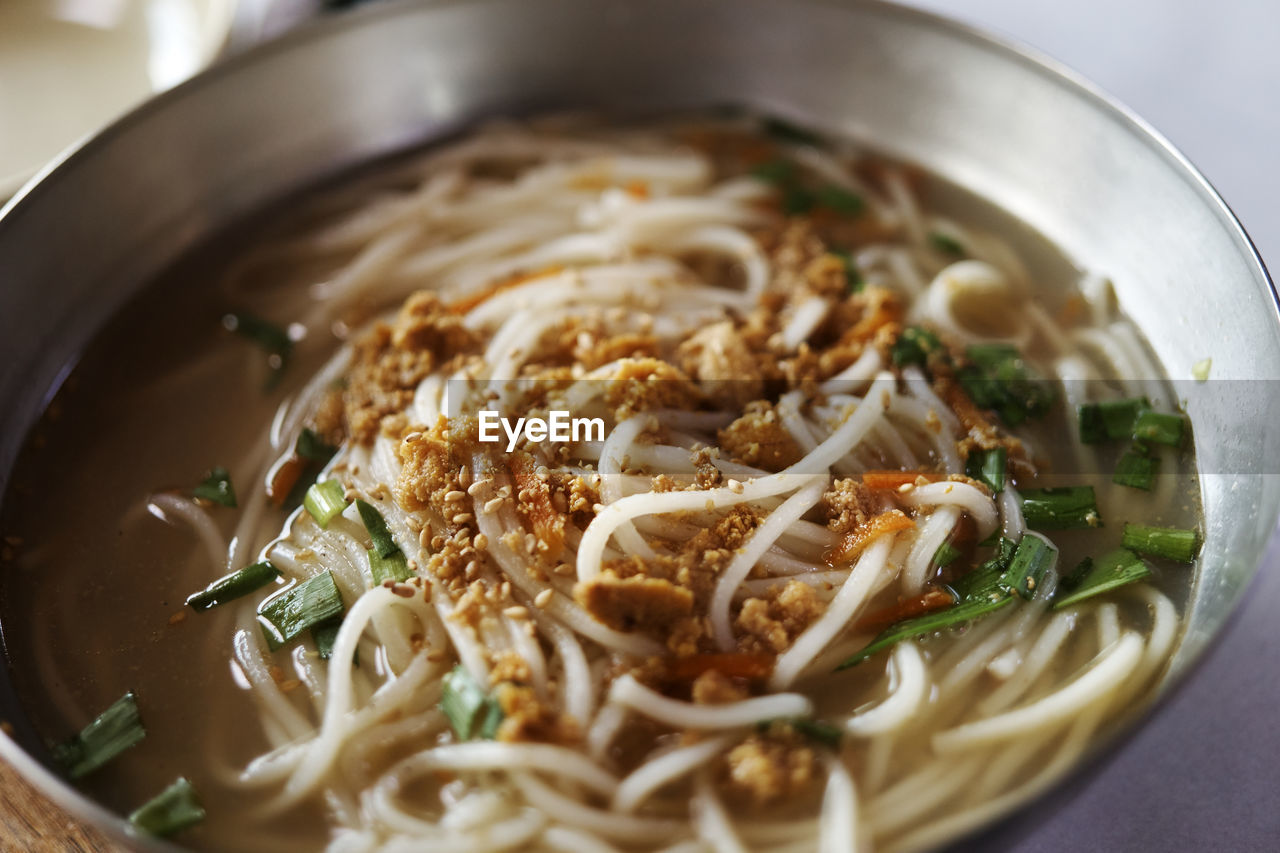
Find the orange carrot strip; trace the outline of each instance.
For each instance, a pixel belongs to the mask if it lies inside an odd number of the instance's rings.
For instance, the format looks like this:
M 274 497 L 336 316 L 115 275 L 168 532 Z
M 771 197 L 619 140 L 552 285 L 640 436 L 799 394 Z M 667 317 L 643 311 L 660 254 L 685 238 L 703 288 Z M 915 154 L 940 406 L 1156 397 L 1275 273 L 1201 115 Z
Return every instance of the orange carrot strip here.
M 520 273 L 498 281 L 477 293 L 462 298 L 448 305 L 450 311 L 457 314 L 464 314 L 501 292 L 540 278 L 561 272 L 564 268 L 559 265 L 553 265 L 531 273 Z
M 916 526 L 914 520 L 907 516 L 901 510 L 893 509 L 877 515 L 855 529 L 845 534 L 839 546 L 827 556 L 827 562 L 831 565 L 839 565 L 850 561 L 878 537 Z
M 269 475 L 267 490 L 267 496 L 275 506 L 282 506 L 306 468 L 307 463 L 297 455 L 293 455 L 278 463 Z
M 855 624 L 856 630 L 880 630 L 897 622 L 949 607 L 956 603 L 955 597 L 946 589 L 931 589 L 919 595 L 900 601 L 893 605 L 870 613 L 858 620 Z

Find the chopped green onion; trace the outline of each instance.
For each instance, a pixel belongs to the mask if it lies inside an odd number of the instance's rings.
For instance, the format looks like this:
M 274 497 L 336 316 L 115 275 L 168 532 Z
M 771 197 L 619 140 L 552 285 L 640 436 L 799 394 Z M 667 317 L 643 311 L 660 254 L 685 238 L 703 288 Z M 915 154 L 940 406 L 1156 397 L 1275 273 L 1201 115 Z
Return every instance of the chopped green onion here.
M 235 572 L 218 579 L 204 589 L 191 595 L 186 599 L 186 603 L 198 612 L 202 612 L 216 606 L 241 597 L 258 589 L 274 580 L 280 573 L 278 569 L 268 561 L 261 561 L 247 566 Z
M 932 246 L 945 253 L 957 256 L 963 256 L 966 252 L 965 247 L 956 239 L 940 232 L 935 231 L 929 233 L 928 238 Z
M 846 282 L 846 293 L 851 294 L 861 291 L 864 285 L 864 281 L 850 251 L 834 250 L 829 250 L 829 253 L 839 258 L 842 264 Z
M 1075 568 L 1061 578 L 1058 585 L 1057 592 L 1069 591 L 1079 586 L 1090 573 L 1094 566 L 1094 560 L 1090 557 L 1086 557 L 1080 561 Z
M 340 482 L 336 480 L 328 480 L 323 482 L 311 485 L 306 492 L 303 503 L 305 508 L 321 527 L 325 529 L 333 518 L 343 512 L 347 505 L 343 488 Z
M 780 718 L 762 721 L 757 724 L 757 730 L 762 733 L 766 733 L 776 725 L 788 726 L 796 732 L 820 744 L 832 749 L 838 748 L 844 732 L 838 727 L 826 721 L 799 717 L 793 718 Z
M 1055 399 L 1051 386 L 1023 360 L 1015 346 L 1002 344 L 969 346 L 966 353 L 972 364 L 960 371 L 959 376 L 962 387 L 979 408 L 994 410 L 1007 426 L 1016 427 L 1028 419 L 1041 417 L 1049 411 Z
M 1027 526 L 1037 530 L 1053 530 L 1078 529 L 1103 526 L 1097 508 L 1095 492 L 1092 486 L 1067 487 L 1026 490 L 1021 494 L 1023 516 Z
M 813 132 L 782 119 L 769 117 L 764 120 L 762 126 L 766 134 L 780 141 L 797 144 L 821 146 L 821 138 Z
M 970 478 L 982 482 L 998 494 L 1003 490 L 1006 478 L 1007 456 L 1007 448 L 1000 446 L 991 449 L 983 450 L 972 450 L 966 462 L 966 473 Z
M 1199 535 L 1196 531 L 1186 529 L 1154 527 L 1131 524 L 1126 524 L 1122 538 L 1122 545 L 1137 552 L 1187 563 L 1193 562 L 1200 545 Z
M 858 195 L 841 187 L 833 185 L 824 185 L 816 191 L 817 202 L 823 206 L 845 216 L 855 216 L 863 212 L 865 205 L 863 199 Z
M 1182 415 L 1145 411 L 1139 415 L 1132 434 L 1135 440 L 1146 441 L 1169 446 L 1178 447 L 1183 443 L 1186 420 Z
M 909 365 L 926 366 L 929 356 L 935 353 L 943 351 L 943 346 L 937 335 L 930 330 L 920 326 L 907 326 L 891 347 L 891 357 L 894 365 L 900 367 Z
M 333 618 L 312 627 L 311 634 L 319 657 L 326 660 L 331 658 L 337 635 L 342 623 L 342 618 Z
M 1095 568 L 1093 561 L 1087 559 L 1069 576 L 1072 582 L 1068 585 L 1066 577 L 1060 585 L 1052 609 L 1058 610 L 1095 596 L 1146 578 L 1152 574 L 1150 568 L 1130 550 L 1122 548 L 1100 557 Z
M 305 460 L 322 463 L 327 463 L 338 449 L 322 441 L 316 432 L 309 428 L 303 428 L 295 444 L 295 451 L 298 456 Z
M 782 195 L 782 211 L 789 216 L 793 216 L 805 214 L 811 211 L 815 205 L 817 200 L 812 191 L 796 185 L 791 185 L 784 188 Z
M 129 822 L 145 833 L 159 837 L 168 837 L 203 820 L 206 816 L 193 787 L 185 778 L 180 777 L 155 797 L 129 815 Z
M 939 568 L 948 566 L 961 556 L 961 552 L 948 542 L 944 541 L 937 549 L 932 559 L 932 565 Z
M 1057 549 L 1037 535 L 1028 533 L 1023 535 L 1000 581 L 1001 585 L 1010 588 L 1025 600 L 1030 600 L 1048 568 L 1057 559 Z
M 286 331 L 275 325 L 247 313 L 229 313 L 222 318 L 224 327 L 254 342 L 267 353 L 271 374 L 266 389 L 271 390 L 278 382 L 291 357 L 293 349 L 293 342 Z
M 1019 544 L 1013 540 L 1001 536 L 998 540 L 996 553 L 981 565 L 950 585 L 962 602 L 979 597 L 986 593 L 1002 589 L 1001 585 L 1007 568 Z
M 796 166 L 792 161 L 780 158 L 760 163 L 751 169 L 751 174 L 756 177 L 767 182 L 780 185 L 786 184 L 794 180 L 797 174 Z
M 413 577 L 413 573 L 409 568 L 404 554 L 398 550 L 386 557 L 380 555 L 377 548 L 367 550 L 370 572 L 374 585 L 380 585 L 389 580 L 398 582 L 407 580 Z
M 1150 491 L 1154 484 L 1154 479 L 1159 467 L 1159 458 L 1150 456 L 1140 444 L 1136 444 L 1125 452 L 1118 461 L 1112 480 L 1119 485 Z
M 473 736 L 493 740 L 504 717 L 500 705 L 479 686 L 463 666 L 458 665 L 445 677 L 440 707 L 450 723 L 458 739 L 463 741 L 470 740 Z M 475 731 L 479 719 L 479 730 Z
M 192 492 L 194 497 L 227 507 L 236 508 L 237 502 L 230 476 L 226 468 L 218 466 L 212 469 L 201 483 L 194 488 Z
M 361 499 L 357 499 L 356 503 L 359 514 L 373 543 L 374 548 L 380 556 L 387 557 L 399 550 L 388 530 L 385 521 L 376 508 Z
M 61 766 L 71 780 L 78 779 L 94 771 L 143 739 L 146 733 L 140 718 L 135 693 L 127 692 L 73 737 L 52 747 L 53 760 Z
M 1081 440 L 1084 444 L 1098 444 L 1108 440 L 1123 440 L 1131 437 L 1139 415 L 1150 408 L 1150 402 L 1145 398 L 1132 398 L 1085 404 L 1078 407 L 1078 422 Z
M 972 621 L 1004 607 L 1014 599 L 1010 594 L 994 590 L 969 600 L 964 601 L 950 608 L 900 622 L 886 629 L 864 648 L 841 663 L 836 670 L 841 670 L 852 667 L 882 650 L 894 645 L 902 640 L 921 636 Z
M 475 735 L 479 738 L 485 740 L 495 740 L 499 729 L 504 718 L 504 714 L 500 705 L 495 698 L 490 697 L 486 700 L 484 711 L 479 730 Z
M 266 600 L 258 607 L 258 620 L 272 650 L 280 647 L 306 630 L 337 616 L 343 612 L 343 602 L 331 572 L 327 570 L 300 583 L 281 594 Z
M 1015 589 L 1024 595 L 1040 582 L 1055 551 L 1037 536 L 1025 536 L 1019 544 L 1001 536 L 995 556 L 951 585 L 958 603 L 949 608 L 902 621 L 888 627 L 861 650 L 840 664 L 836 670 L 852 667 L 878 652 L 903 640 L 928 634 L 975 620 L 1003 607 L 1012 601 Z

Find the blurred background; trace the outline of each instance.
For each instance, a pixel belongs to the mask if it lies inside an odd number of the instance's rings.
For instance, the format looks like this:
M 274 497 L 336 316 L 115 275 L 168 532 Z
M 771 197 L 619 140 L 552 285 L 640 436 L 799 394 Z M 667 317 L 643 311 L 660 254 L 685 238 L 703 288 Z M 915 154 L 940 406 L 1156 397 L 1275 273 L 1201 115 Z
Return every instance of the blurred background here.
M 1077 851 L 1081 849 L 1190 851 L 1275 849 L 1279 835 L 1280 733 L 1272 721 L 1280 701 L 1280 636 L 1273 614 L 1280 611 L 1280 554 L 1272 554 L 1238 616 L 1198 671 L 1159 708 L 1154 718 L 1086 783 L 1074 785 L 968 845 L 983 850 Z M 1280 134 L 1280 1 L 1230 0 L 1177 4 L 1164 0 L 1075 0 L 1065 4 L 1017 0 L 917 0 L 912 4 L 960 19 L 1032 47 L 1071 67 L 1126 104 L 1173 141 L 1211 181 L 1240 218 L 1266 260 L 1280 266 L 1280 173 L 1274 154 Z M 215 61 L 289 29 L 315 14 L 345 14 L 346 7 L 370 4 L 343 0 L 0 0 L 0 202 L 59 151 L 138 103 Z M 83 838 L 78 849 L 108 849 L 76 828 L 0 768 L 0 843 L 35 844 L 37 838 Z M 68 849 L 62 843 L 29 849 Z

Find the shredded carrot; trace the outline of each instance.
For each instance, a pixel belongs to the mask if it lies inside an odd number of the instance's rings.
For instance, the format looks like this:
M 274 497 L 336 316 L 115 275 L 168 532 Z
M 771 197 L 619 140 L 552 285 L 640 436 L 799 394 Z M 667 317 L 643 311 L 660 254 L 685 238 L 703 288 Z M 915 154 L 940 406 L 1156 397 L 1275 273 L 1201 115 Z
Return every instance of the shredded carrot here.
M 883 490 L 897 490 L 904 485 L 916 483 L 918 479 L 923 478 L 931 483 L 940 480 L 940 474 L 916 470 L 907 471 L 895 470 L 872 470 L 862 474 L 863 484 L 872 489 Z
M 726 676 L 750 679 L 764 679 L 772 672 L 774 659 L 771 655 L 740 653 L 703 653 L 680 658 L 671 664 L 669 670 L 672 678 L 682 681 L 693 681 L 709 670 L 715 670 Z
M 529 453 L 517 452 L 510 455 L 508 466 L 515 480 L 518 497 L 517 506 L 529 521 L 538 540 L 546 544 L 548 554 L 554 558 L 563 548 L 565 519 L 552 505 L 547 484 L 536 477 L 538 463 Z
M 564 267 L 560 265 L 552 265 L 539 270 L 528 273 L 520 273 L 498 281 L 477 293 L 462 298 L 451 303 L 448 307 L 451 312 L 457 314 L 463 314 L 471 310 L 499 293 L 540 278 L 552 275 L 563 271 Z
M 267 495 L 270 501 L 276 506 L 282 506 L 306 469 L 306 462 L 297 455 L 293 455 L 283 460 L 274 467 L 269 474 L 267 490 Z
M 902 600 L 895 604 L 868 614 L 854 623 L 857 630 L 880 630 L 895 623 L 949 607 L 956 603 L 955 597 L 948 591 L 943 589 L 930 589 L 922 594 Z
M 830 565 L 838 565 L 849 562 L 878 537 L 916 526 L 914 520 L 897 508 L 880 514 L 870 519 L 864 524 L 845 534 L 841 542 L 834 551 L 828 554 L 827 561 Z

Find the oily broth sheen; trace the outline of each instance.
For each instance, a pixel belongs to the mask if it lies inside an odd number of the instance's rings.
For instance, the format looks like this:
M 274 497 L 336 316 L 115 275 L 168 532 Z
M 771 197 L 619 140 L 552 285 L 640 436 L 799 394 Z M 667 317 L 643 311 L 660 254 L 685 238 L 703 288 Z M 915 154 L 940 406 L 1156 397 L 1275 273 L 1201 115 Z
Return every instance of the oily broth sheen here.
M 299 388 L 338 347 L 338 339 L 303 340 L 280 388 L 265 394 L 260 350 L 220 328 L 219 317 L 236 308 L 267 315 L 278 295 L 323 279 L 329 264 L 310 269 L 272 266 L 270 288 L 246 299 L 247 288 L 225 286 L 246 253 L 296 233 L 332 203 L 333 189 L 258 218 L 266 237 L 238 228 L 192 253 L 122 310 L 90 346 L 27 443 L 0 514 L 0 532 L 24 539 L 19 557 L 0 574 L 0 620 L 17 688 L 39 733 L 51 742 L 68 736 L 127 690 L 136 692 L 148 737 L 85 781 L 84 790 L 113 810 L 126 814 L 181 774 L 193 781 L 210 816 L 180 838 L 200 850 L 318 848 L 330 829 L 314 799 L 266 823 L 246 819 L 258 796 L 225 780 L 269 747 L 257 723 L 257 710 L 228 665 L 228 642 L 235 620 L 232 606 L 197 614 L 182 606 L 185 597 L 217 576 L 196 536 L 183 524 L 168 525 L 146 513 L 146 497 L 169 486 L 191 487 L 213 466 L 241 460 L 268 427 L 281 398 Z M 1080 276 L 1076 267 L 1042 237 L 995 206 L 939 178 L 921 173 L 919 191 L 925 207 L 999 234 L 1018 252 L 1049 311 L 1059 308 Z M 1156 517 L 1135 493 L 1129 511 L 1103 506 L 1106 529 L 1054 534 L 1062 550 L 1060 573 L 1086 554 L 1100 554 L 1118 545 L 1124 519 L 1169 526 L 1194 526 L 1198 508 L 1197 485 L 1187 479 L 1171 509 Z M 849 697 L 882 697 L 881 671 L 858 666 L 823 685 L 816 712 L 849 707 Z M 1191 572 L 1158 570 L 1151 582 L 1183 608 Z M 1049 681 L 1076 670 L 1089 656 L 1069 653 L 1055 657 Z M 259 484 L 247 470 L 231 470 L 241 508 Z M 1144 625 L 1144 607 L 1125 599 L 1117 611 L 1122 625 Z M 376 176 L 345 181 L 335 195 L 347 197 L 384 181 Z M 238 512 L 214 508 L 210 514 L 226 537 L 233 532 Z M 923 646 L 927 658 L 944 653 L 947 643 L 943 639 Z M 273 534 L 286 520 L 279 516 L 261 527 Z M 423 793 L 435 799 L 435 785 L 419 781 Z M 1087 483 L 1088 477 L 1062 476 L 1064 483 Z M 795 807 L 800 814 L 813 814 L 811 804 Z

